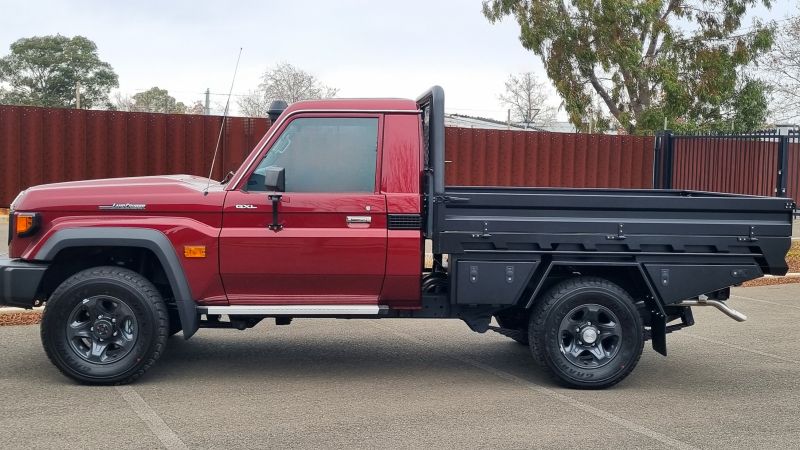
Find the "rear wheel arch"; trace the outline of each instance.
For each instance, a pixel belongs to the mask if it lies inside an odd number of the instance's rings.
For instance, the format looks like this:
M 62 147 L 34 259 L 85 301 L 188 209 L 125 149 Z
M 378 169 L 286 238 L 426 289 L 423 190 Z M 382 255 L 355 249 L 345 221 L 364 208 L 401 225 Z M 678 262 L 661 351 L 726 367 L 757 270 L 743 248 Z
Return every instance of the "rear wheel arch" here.
M 642 301 L 647 307 L 643 319 L 647 319 L 650 312 L 655 311 L 664 315 L 664 310 L 657 294 L 650 283 L 639 263 L 633 262 L 611 262 L 555 261 L 550 264 L 528 298 L 525 305 L 526 309 L 531 309 L 542 297 L 551 288 L 562 281 L 579 277 L 595 277 L 604 279 L 615 284 L 624 290 L 636 301 Z
M 196 305 L 179 259 L 171 242 L 162 232 L 153 229 L 120 227 L 83 227 L 60 230 L 53 234 L 36 254 L 35 259 L 43 261 L 52 261 L 56 263 L 51 269 L 56 269 L 42 283 L 40 290 L 44 292 L 58 285 L 54 280 L 63 280 L 76 273 L 89 267 L 103 264 L 102 257 L 98 260 L 89 259 L 86 263 L 65 271 L 61 269 L 66 266 L 58 262 L 68 259 L 71 253 L 90 252 L 95 255 L 119 254 L 128 250 L 140 251 L 157 261 L 165 277 L 169 290 L 173 297 L 185 338 L 190 338 L 197 330 L 199 325 Z M 138 270 L 134 266 L 129 269 Z

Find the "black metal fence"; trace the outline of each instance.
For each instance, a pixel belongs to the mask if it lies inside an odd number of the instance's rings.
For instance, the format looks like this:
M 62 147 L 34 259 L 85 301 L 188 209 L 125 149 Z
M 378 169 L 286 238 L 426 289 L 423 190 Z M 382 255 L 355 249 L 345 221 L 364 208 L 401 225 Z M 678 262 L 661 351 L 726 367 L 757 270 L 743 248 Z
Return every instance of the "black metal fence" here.
M 796 130 L 776 130 L 743 134 L 705 134 L 679 135 L 668 131 L 657 135 L 655 145 L 654 188 L 698 190 L 768 196 L 789 197 L 797 201 L 800 194 L 800 133 Z

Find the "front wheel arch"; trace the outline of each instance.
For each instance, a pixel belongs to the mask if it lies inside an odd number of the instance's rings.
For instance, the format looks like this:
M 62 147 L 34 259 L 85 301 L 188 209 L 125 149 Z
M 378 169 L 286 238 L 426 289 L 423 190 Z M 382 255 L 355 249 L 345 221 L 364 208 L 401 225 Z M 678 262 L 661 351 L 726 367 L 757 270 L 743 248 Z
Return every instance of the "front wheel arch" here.
M 196 303 L 179 259 L 171 242 L 163 233 L 158 230 L 147 228 L 113 227 L 82 227 L 76 228 L 62 229 L 53 234 L 38 251 L 35 256 L 35 260 L 48 261 L 53 261 L 60 252 L 66 249 L 82 247 L 138 248 L 148 250 L 156 257 L 163 269 L 173 295 L 185 339 L 189 339 L 199 328 L 199 321 Z

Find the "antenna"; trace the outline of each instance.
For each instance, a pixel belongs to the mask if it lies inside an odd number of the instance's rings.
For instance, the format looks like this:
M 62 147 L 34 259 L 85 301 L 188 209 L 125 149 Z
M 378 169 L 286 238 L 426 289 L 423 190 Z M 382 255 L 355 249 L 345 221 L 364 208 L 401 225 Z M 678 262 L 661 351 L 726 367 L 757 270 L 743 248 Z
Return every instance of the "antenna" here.
M 218 138 L 214 153 L 208 178 L 208 182 L 203 194 L 204 196 L 208 194 L 208 190 L 210 186 L 215 162 L 223 134 L 225 124 L 229 109 L 230 101 L 238 69 L 242 51 L 242 47 L 240 47 L 232 80 L 223 115 Z

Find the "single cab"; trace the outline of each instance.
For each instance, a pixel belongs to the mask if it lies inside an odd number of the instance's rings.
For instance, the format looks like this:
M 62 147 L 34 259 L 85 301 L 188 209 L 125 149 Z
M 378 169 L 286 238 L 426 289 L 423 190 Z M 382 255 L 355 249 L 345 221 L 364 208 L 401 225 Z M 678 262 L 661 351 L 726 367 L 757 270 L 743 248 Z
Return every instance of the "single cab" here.
M 604 388 L 619 382 L 633 370 L 648 339 L 656 351 L 666 355 L 666 334 L 693 324 L 692 307 L 713 306 L 739 321 L 746 318 L 726 305 L 730 287 L 769 274 L 785 274 L 794 205 L 790 199 L 686 191 L 483 187 L 450 187 L 444 178 L 444 92 L 437 86 L 416 99 L 338 99 L 298 102 L 275 114 L 274 124 L 240 167 L 221 182 L 185 175 L 93 180 L 37 186 L 23 191 L 12 204 L 8 259 L 0 259 L 0 303 L 28 308 L 46 303 L 40 332 L 47 355 L 64 374 L 83 383 L 116 384 L 136 380 L 159 358 L 170 336 L 181 331 L 186 340 L 201 328 L 250 328 L 267 317 L 284 326 L 296 318 L 322 317 L 375 319 L 404 318 L 459 319 L 476 332 L 496 331 L 530 348 L 533 358 L 558 381 L 573 388 Z M 426 265 L 426 241 L 433 255 Z

